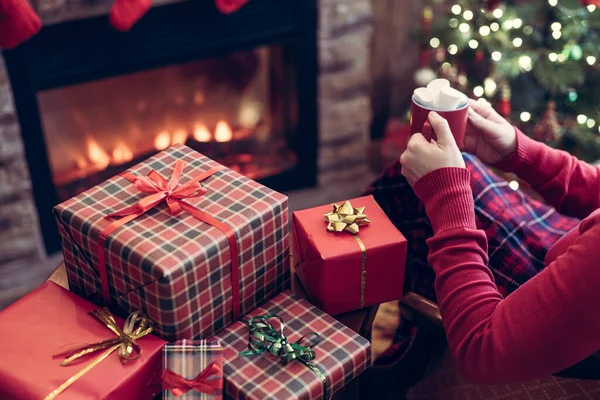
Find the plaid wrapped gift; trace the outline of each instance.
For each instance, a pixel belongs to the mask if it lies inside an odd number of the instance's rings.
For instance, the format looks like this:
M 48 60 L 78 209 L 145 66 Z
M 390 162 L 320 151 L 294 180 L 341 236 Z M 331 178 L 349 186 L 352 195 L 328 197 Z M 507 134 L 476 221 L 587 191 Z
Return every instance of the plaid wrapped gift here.
M 97 303 L 110 296 L 111 305 L 117 313 L 124 314 L 140 308 L 154 321 L 156 334 L 170 341 L 181 339 L 200 339 L 210 337 L 233 322 L 234 295 L 239 295 L 241 315 L 252 310 L 289 286 L 288 229 L 287 198 L 237 173 L 182 145 L 176 145 L 54 208 L 62 240 L 64 256 L 70 288 L 74 292 Z M 181 185 L 188 183 L 195 177 L 219 167 L 223 168 L 200 182 L 204 195 L 184 199 L 187 204 L 209 216 L 216 222 L 205 224 L 185 210 L 174 215 L 170 212 L 172 204 L 162 202 L 116 229 L 105 239 L 104 246 L 99 246 L 100 234 L 116 220 L 107 215 L 135 205 L 148 196 L 131 183 L 131 177 L 145 177 L 153 170 L 169 181 L 178 160 L 185 164 L 181 177 Z M 220 224 L 230 230 L 228 235 L 214 225 Z M 239 273 L 239 282 L 233 282 L 232 272 Z M 239 257 L 232 259 L 231 250 L 237 250 Z M 237 260 L 238 270 L 232 270 L 232 262 Z M 239 285 L 239 291 L 234 292 L 234 285 Z M 238 248 L 230 247 L 231 240 Z M 107 279 L 101 278 L 104 269 Z
M 328 398 L 361 373 L 370 365 L 371 346 L 369 342 L 344 325 L 305 301 L 285 291 L 264 305 L 249 314 L 246 318 L 260 315 L 275 314 L 285 322 L 285 334 L 290 344 L 314 332 L 320 336 L 320 340 L 312 348 L 317 356 L 311 362 L 327 377 L 325 386 L 319 376 L 302 362 L 295 360 L 284 366 L 280 358 L 265 354 L 250 356 L 240 356 L 240 353 L 248 349 L 249 339 L 249 326 L 243 321 L 237 322 L 218 335 L 224 348 L 225 398 L 258 400 L 277 399 L 295 399 L 304 400 Z
M 223 349 L 219 341 L 191 341 L 186 339 L 172 343 L 166 344 L 163 350 L 163 399 L 168 400 L 180 399 L 185 400 L 217 400 L 222 399 L 223 371 Z

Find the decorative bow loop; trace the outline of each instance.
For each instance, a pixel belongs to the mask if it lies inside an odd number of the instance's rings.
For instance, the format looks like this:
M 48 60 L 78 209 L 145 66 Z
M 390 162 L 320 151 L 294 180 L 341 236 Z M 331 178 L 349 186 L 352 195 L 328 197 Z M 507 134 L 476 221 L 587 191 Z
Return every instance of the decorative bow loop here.
M 142 352 L 137 340 L 151 333 L 153 329 L 151 321 L 143 314 L 138 311 L 131 313 L 126 320 L 122 329 L 117 325 L 115 320 L 111 313 L 106 308 L 95 310 L 89 313 L 114 333 L 118 337 L 92 344 L 87 344 L 79 346 L 66 352 L 55 354 L 55 356 L 64 356 L 65 360 L 61 364 L 61 366 L 66 366 L 76 361 L 80 361 L 82 357 L 113 346 L 118 350 L 119 358 L 123 364 L 127 363 L 139 357 Z
M 297 341 L 291 344 L 284 333 L 285 325 L 283 319 L 274 314 L 270 314 L 263 316 L 256 316 L 251 318 L 248 323 L 250 330 L 249 350 L 240 353 L 241 356 L 256 355 L 267 353 L 280 358 L 283 364 L 296 360 L 307 362 L 315 359 L 315 352 L 310 348 L 316 344 L 309 346 L 304 346 L 300 345 L 301 341 L 306 337 L 302 337 Z M 277 319 L 280 325 L 278 330 L 271 324 L 270 319 Z M 310 335 L 319 338 L 317 333 L 311 331 Z
M 177 397 L 181 396 L 192 390 L 210 395 L 218 393 L 223 387 L 223 383 L 222 379 L 209 379 L 212 377 L 218 378 L 222 377 L 222 371 L 220 367 L 214 363 L 211 363 L 208 367 L 203 370 L 195 379 L 191 380 L 186 379 L 170 370 L 165 370 L 161 376 L 163 389 L 170 390 L 173 395 Z
M 147 176 L 135 176 L 133 183 L 138 190 L 149 195 L 142 199 L 132 206 L 123 209 L 108 215 L 108 217 L 120 217 L 138 213 L 145 213 L 165 200 L 172 215 L 174 215 L 182 211 L 181 200 L 188 198 L 193 198 L 202 196 L 208 191 L 200 185 L 199 180 L 196 179 L 182 185 L 178 185 L 185 165 L 184 161 L 178 160 L 175 165 L 171 178 L 167 181 L 164 177 L 153 169 Z
M 152 323 L 145 315 L 138 311 L 131 313 L 126 320 L 122 329 L 117 325 L 115 319 L 106 307 L 89 313 L 114 333 L 117 337 L 93 344 L 86 344 L 65 352 L 55 354 L 55 356 L 64 356 L 65 360 L 59 365 L 66 366 L 82 359 L 84 357 L 103 349 L 105 351 L 67 380 L 56 389 L 46 396 L 44 400 L 53 400 L 80 378 L 109 356 L 115 351 L 118 350 L 120 361 L 124 364 L 137 358 L 142 354 L 142 350 L 138 344 L 137 340 L 151 333 L 153 329 Z
M 325 219 L 328 223 L 327 230 L 331 232 L 340 232 L 345 231 L 355 235 L 359 233 L 359 227 L 371 223 L 364 212 L 365 207 L 353 208 L 349 201 L 345 201 L 342 205 L 333 204 L 333 211 L 325 214 Z
M 320 335 L 314 332 L 310 332 L 309 336 L 314 336 L 317 341 L 311 345 L 305 346 L 299 345 L 305 338 L 304 336 L 293 343 L 289 343 L 284 331 L 285 325 L 282 318 L 274 314 L 269 314 L 262 316 L 256 316 L 251 318 L 247 323 L 250 329 L 250 338 L 248 346 L 249 349 L 238 354 L 241 356 L 249 356 L 267 353 L 279 358 L 284 365 L 294 360 L 300 361 L 317 375 L 321 381 L 323 386 L 323 398 L 327 398 L 328 389 L 326 376 L 316 365 L 310 362 L 315 359 L 316 355 L 312 348 L 320 339 Z M 269 321 L 276 318 L 279 322 L 279 331 Z

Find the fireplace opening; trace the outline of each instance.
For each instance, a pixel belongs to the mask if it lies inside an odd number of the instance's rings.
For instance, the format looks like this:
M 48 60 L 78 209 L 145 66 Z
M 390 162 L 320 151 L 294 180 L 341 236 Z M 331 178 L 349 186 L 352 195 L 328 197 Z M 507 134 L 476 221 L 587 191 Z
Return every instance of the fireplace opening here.
M 253 0 L 231 15 L 220 14 L 212 1 L 181 1 L 154 7 L 127 33 L 115 31 L 102 16 L 67 21 L 44 27 L 36 36 L 14 49 L 3 51 L 32 182 L 32 189 L 47 254 L 61 250 L 52 208 L 57 204 L 112 176 L 172 144 L 183 143 L 233 169 L 278 191 L 286 191 L 315 186 L 317 181 L 317 38 L 315 1 L 293 0 L 283 2 Z
M 252 179 L 261 180 L 293 170 L 298 162 L 297 153 L 291 147 L 288 140 L 297 127 L 297 103 L 293 53 L 279 44 L 234 53 L 221 57 L 200 60 L 38 92 L 37 97 L 52 178 L 60 202 L 72 197 L 173 144 L 185 144 Z

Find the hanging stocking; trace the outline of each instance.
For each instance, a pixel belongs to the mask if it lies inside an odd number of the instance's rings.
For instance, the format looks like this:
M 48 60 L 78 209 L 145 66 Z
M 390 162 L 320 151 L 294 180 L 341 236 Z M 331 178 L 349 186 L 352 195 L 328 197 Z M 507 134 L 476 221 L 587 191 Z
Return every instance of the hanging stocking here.
M 116 29 L 123 32 L 128 31 L 132 28 L 152 6 L 152 0 L 116 0 L 112 6 L 109 15 L 109 23 Z
M 216 6 L 219 11 L 224 14 L 230 14 L 236 11 L 246 4 L 250 0 L 215 0 Z
M 5 49 L 11 49 L 35 35 L 41 28 L 42 24 L 40 19 L 37 14 L 26 0 L 0 0 L 0 48 Z

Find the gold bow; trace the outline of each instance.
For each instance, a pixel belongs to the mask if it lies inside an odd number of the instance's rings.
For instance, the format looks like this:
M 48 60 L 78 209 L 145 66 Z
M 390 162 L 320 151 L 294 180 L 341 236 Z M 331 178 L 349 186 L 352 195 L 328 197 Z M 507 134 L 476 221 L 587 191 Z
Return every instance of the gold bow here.
M 345 231 L 355 235 L 359 233 L 359 227 L 370 223 L 366 214 L 364 214 L 365 207 L 353 208 L 349 201 L 345 201 L 342 205 L 333 204 L 333 212 L 325 213 L 325 220 L 328 222 L 327 229 L 332 232 L 340 232 Z
M 333 211 L 325 214 L 325 219 L 328 223 L 327 228 L 328 231 L 337 233 L 345 231 L 353 234 L 356 241 L 361 251 L 361 280 L 360 307 L 365 307 L 366 277 L 366 247 L 358 235 L 360 226 L 367 225 L 370 221 L 364 212 L 366 207 L 353 208 L 350 201 L 346 201 L 341 205 L 333 203 Z
M 118 337 L 92 344 L 86 344 L 61 353 L 55 354 L 55 356 L 65 356 L 64 361 L 59 365 L 64 366 L 69 365 L 85 356 L 103 349 L 108 349 L 104 352 L 48 395 L 44 400 L 50 400 L 54 399 L 80 378 L 118 349 L 119 360 L 124 364 L 137 358 L 142 354 L 142 350 L 136 340 L 141 338 L 151 333 L 153 329 L 152 323 L 145 315 L 138 311 L 131 313 L 125 321 L 123 329 L 119 327 L 111 313 L 105 308 L 97 310 L 90 311 L 90 315 L 94 317 L 114 333 Z

